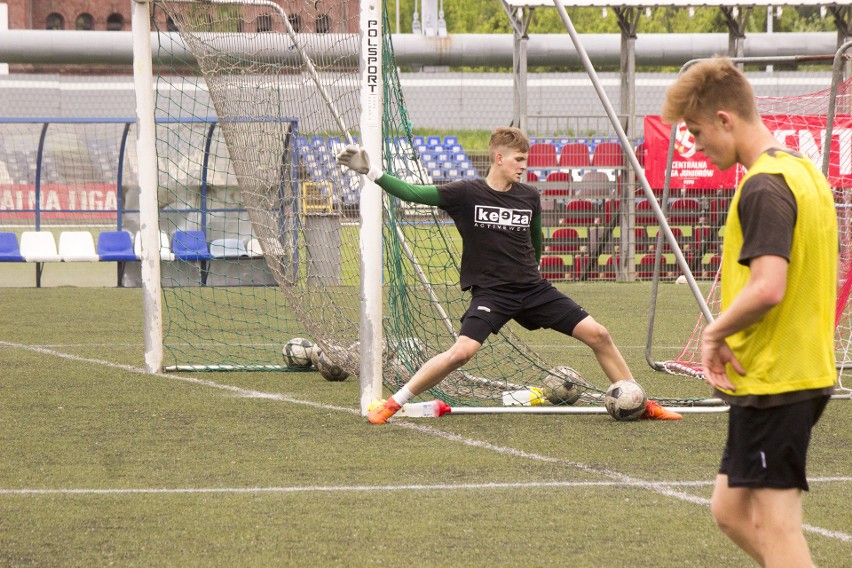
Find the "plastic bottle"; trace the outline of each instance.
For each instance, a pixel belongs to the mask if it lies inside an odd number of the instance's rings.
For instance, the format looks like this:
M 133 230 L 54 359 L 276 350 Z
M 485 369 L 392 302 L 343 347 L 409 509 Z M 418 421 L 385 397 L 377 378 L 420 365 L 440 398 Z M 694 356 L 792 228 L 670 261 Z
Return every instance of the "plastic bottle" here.
M 503 406 L 522 406 L 541 405 L 546 403 L 546 398 L 542 390 L 534 387 L 527 389 L 512 391 L 507 391 L 503 392 Z
M 416 417 L 438 417 L 444 414 L 451 412 L 451 406 L 440 400 L 432 400 L 434 401 L 411 403 L 406 403 L 399 412 L 398 416 L 411 418 Z

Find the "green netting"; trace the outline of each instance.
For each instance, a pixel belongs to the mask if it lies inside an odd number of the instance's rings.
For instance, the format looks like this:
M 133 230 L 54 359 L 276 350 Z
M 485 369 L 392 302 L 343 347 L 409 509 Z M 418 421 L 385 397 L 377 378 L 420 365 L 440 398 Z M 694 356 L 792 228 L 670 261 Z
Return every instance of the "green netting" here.
M 258 321 L 254 336 L 245 321 L 246 336 L 218 329 L 234 325 L 225 317 L 241 310 L 222 310 L 218 303 L 235 306 L 261 293 L 278 313 L 293 314 L 302 327 L 295 327 L 315 341 L 326 355 L 353 375 L 359 371 L 358 333 L 360 314 L 358 219 L 359 177 L 335 164 L 334 156 L 350 138 L 358 139 L 360 93 L 358 15 L 347 2 L 329 9 L 314 3 L 297 3 L 289 13 L 264 0 L 211 4 L 169 0 L 161 4 L 198 63 L 204 77 L 181 77 L 191 87 L 171 100 L 179 109 L 192 108 L 191 116 L 217 117 L 223 142 L 215 145 L 217 156 L 229 156 L 228 189 L 239 187 L 231 199 L 243 202 L 251 228 L 247 229 L 241 216 L 233 224 L 257 237 L 268 267 L 278 285 L 276 301 L 272 288 L 254 289 L 236 288 L 226 296 L 208 279 L 204 285 L 169 291 L 169 341 L 193 346 L 182 352 L 170 344 L 170 352 L 181 357 L 200 355 L 202 345 L 210 348 L 209 358 L 217 357 L 215 341 L 227 342 L 229 334 L 246 341 L 263 337 L 281 340 L 290 319 L 270 319 L 267 329 Z M 384 219 L 384 382 L 394 390 L 425 362 L 452 344 L 470 297 L 458 290 L 460 239 L 451 222 L 437 209 L 420 207 L 386 198 Z M 555 364 L 534 353 L 508 325 L 485 344 L 472 362 L 450 376 L 430 393 L 455 405 L 503 404 L 503 392 L 543 386 Z M 383 163 L 385 170 L 412 182 L 431 183 L 415 147 L 389 35 L 389 22 L 384 21 L 384 70 Z M 594 387 L 560 360 L 561 377 L 587 387 L 577 404 L 598 404 L 605 384 Z M 164 194 L 183 198 L 182 203 L 197 203 L 200 180 L 193 178 L 190 190 L 182 180 Z M 177 153 L 185 155 L 206 146 L 200 132 L 180 141 Z M 211 229 L 185 204 L 177 226 Z M 198 101 L 208 94 L 212 102 L 205 106 Z M 171 218 L 164 208 L 160 218 Z

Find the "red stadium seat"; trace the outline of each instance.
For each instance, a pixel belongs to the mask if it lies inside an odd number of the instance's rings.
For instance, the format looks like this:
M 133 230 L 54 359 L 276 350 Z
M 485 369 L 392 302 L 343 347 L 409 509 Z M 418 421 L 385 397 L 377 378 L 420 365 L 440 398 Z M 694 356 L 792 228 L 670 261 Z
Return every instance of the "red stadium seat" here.
M 563 258 L 559 256 L 542 256 L 540 272 L 542 277 L 549 280 L 562 280 L 566 279 L 566 268 Z
M 560 222 L 560 224 L 567 225 L 580 225 L 584 226 L 596 224 L 600 223 L 600 217 L 598 209 L 592 201 L 584 199 L 573 199 L 566 204 L 565 211 L 566 215 Z
M 584 143 L 570 143 L 562 146 L 559 157 L 559 166 L 565 168 L 587 168 L 591 166 L 591 160 L 588 146 Z
M 554 230 L 549 240 L 549 244 L 545 246 L 545 252 L 565 252 L 570 253 L 583 252 L 588 250 L 588 237 L 581 237 L 580 233 L 576 228 L 568 227 L 563 227 Z
M 619 168 L 624 167 L 624 159 L 621 145 L 617 142 L 600 142 L 595 148 L 591 163 L 592 167 L 602 167 Z
M 528 167 L 532 168 L 536 167 L 543 168 L 556 168 L 558 163 L 556 149 L 554 145 L 550 143 L 535 143 L 531 145 L 528 157 Z

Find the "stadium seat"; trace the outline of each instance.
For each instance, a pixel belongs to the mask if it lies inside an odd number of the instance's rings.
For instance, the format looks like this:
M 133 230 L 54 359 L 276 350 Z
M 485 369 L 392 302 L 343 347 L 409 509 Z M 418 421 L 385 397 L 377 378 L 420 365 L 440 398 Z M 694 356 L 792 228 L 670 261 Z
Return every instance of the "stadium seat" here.
M 20 250 L 21 254 L 27 262 L 58 262 L 62 260 L 57 251 L 55 237 L 50 231 L 24 231 L 21 236 Z
M 442 140 L 440 136 L 432 135 L 431 135 L 426 138 L 426 145 L 430 147 L 441 145 Z
M 657 225 L 659 222 L 649 201 L 646 198 L 637 200 L 635 210 L 635 223 L 638 225 Z
M 20 251 L 16 234 L 11 232 L 0 232 L 0 262 L 23 262 L 24 258 Z
M 711 279 L 715 278 L 721 264 L 721 255 L 714 253 L 707 253 L 702 257 L 700 269 L 701 276 L 704 278 Z
M 91 233 L 87 231 L 65 231 L 60 234 L 58 249 L 58 253 L 62 260 L 66 262 L 96 262 L 101 260 L 96 251 L 95 243 Z
M 133 240 L 131 234 L 127 231 L 103 231 L 98 235 L 97 246 L 97 254 L 102 262 L 116 262 L 117 270 L 117 286 L 122 288 L 124 279 L 125 263 L 139 260 L 134 251 Z
M 542 256 L 540 264 L 540 272 L 542 277 L 549 280 L 565 280 L 567 275 L 565 263 L 563 258 L 559 256 L 551 256 Z
M 670 200 L 667 215 L 670 224 L 694 225 L 699 223 L 701 215 L 701 207 L 698 199 L 692 198 L 678 198 Z
M 645 253 L 647 254 L 637 255 L 636 260 L 636 276 L 642 278 L 653 278 L 653 274 L 656 257 L 655 253 Z M 668 277 L 672 276 L 677 266 L 675 262 L 672 254 L 662 254 L 660 261 L 660 277 Z
M 171 250 L 177 260 L 189 262 L 202 262 L 210 260 L 212 258 L 203 232 L 198 230 L 184 231 L 174 231 L 172 237 Z
M 624 166 L 623 150 L 619 142 L 601 142 L 595 146 L 594 152 L 592 156 L 591 163 L 592 167 L 597 167 L 620 168 Z
M 552 143 L 536 143 L 531 145 L 528 157 L 528 167 L 533 168 L 556 168 L 558 164 L 556 148 Z
M 132 235 L 128 231 L 122 230 L 120 231 L 102 231 L 98 236 L 96 251 L 101 261 L 127 262 L 131 261 L 140 260 L 134 251 Z
M 247 257 L 248 254 L 241 240 L 236 238 L 214 239 L 210 244 L 210 254 L 212 258 L 234 258 Z
M 21 235 L 20 251 L 26 262 L 32 262 L 36 264 L 36 287 L 41 287 L 41 279 L 43 271 L 43 263 L 50 262 L 59 262 L 62 260 L 57 251 L 55 237 L 50 231 L 25 231 Z
M 528 171 L 526 172 L 527 178 L 527 182 L 530 183 L 534 183 L 539 181 L 539 176 L 536 172 Z
M 584 199 L 573 199 L 567 203 L 564 211 L 566 215 L 561 219 L 560 224 L 565 225 L 579 225 L 584 226 L 596 224 L 600 222 L 599 213 L 598 209 L 592 201 Z
M 591 160 L 588 146 L 584 143 L 575 142 L 566 144 L 561 148 L 559 156 L 559 166 L 565 168 L 587 168 L 591 166 Z
M 197 230 L 184 231 L 178 230 L 173 233 L 171 250 L 175 257 L 175 260 L 187 262 L 198 262 L 200 269 L 200 280 L 202 286 L 206 285 L 208 273 L 208 263 L 212 258 L 203 231 Z
M 587 199 L 605 199 L 614 197 L 616 192 L 617 186 L 616 182 L 610 180 L 609 176 L 605 173 L 601 171 L 588 171 L 583 174 L 581 179 L 574 184 L 575 196 Z
M 580 236 L 580 232 L 577 228 L 569 227 L 562 227 L 554 230 L 549 239 L 549 244 L 545 246 L 546 252 L 572 253 L 588 251 L 588 238 Z
M 247 243 L 245 247 L 246 255 L 250 257 L 263 257 L 263 251 L 261 247 L 260 242 L 257 238 L 251 238 Z
M 165 231 L 160 231 L 160 257 L 162 261 L 174 261 L 175 257 L 171 250 L 170 239 Z M 142 253 L 142 246 L 141 231 L 136 231 L 134 238 L 134 254 L 141 259 Z
M 444 136 L 443 142 L 445 146 L 454 146 L 459 144 L 458 139 L 455 135 L 448 135 Z

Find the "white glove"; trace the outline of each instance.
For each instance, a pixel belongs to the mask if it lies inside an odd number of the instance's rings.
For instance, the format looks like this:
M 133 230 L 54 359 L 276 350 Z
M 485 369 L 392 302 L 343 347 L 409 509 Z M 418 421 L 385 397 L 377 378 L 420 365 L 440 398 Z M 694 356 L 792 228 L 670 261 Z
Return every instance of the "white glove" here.
M 372 181 L 374 181 L 383 175 L 383 172 L 377 167 L 371 165 L 369 156 L 366 150 L 356 144 L 348 145 L 347 147 L 336 156 L 337 163 L 346 167 L 360 174 L 366 175 Z

